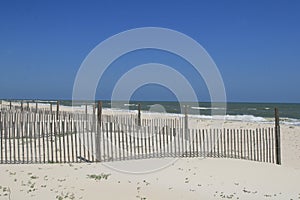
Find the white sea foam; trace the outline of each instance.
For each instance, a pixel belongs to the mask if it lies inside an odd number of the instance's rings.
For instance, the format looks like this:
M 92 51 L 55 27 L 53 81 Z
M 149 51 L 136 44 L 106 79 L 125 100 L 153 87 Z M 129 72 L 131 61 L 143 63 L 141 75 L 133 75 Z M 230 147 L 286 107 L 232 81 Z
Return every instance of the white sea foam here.
M 58 101 L 50 100 L 36 100 L 33 102 L 42 103 L 48 104 L 51 103 L 55 103 Z
M 253 116 L 254 115 L 224 115 L 226 116 L 218 115 L 189 115 L 190 118 L 194 118 L 208 120 L 224 120 L 233 121 L 252 122 L 268 122 L 268 120 L 266 118 Z M 184 117 L 184 114 L 169 113 L 153 112 L 147 111 L 143 111 L 143 114 L 151 117 L 152 114 L 154 118 L 156 116 L 162 117 L 164 116 L 171 117 Z
M 249 115 L 227 115 L 223 116 L 219 115 L 189 115 L 190 118 L 194 118 L 206 120 L 220 120 L 235 121 L 246 122 L 267 123 L 274 123 L 274 119 L 272 118 L 266 118 L 257 116 Z M 154 117 L 152 118 L 159 117 L 172 117 L 179 118 L 184 117 L 184 114 L 178 113 L 180 114 L 174 113 L 164 113 L 160 112 L 142 111 L 142 115 L 146 115 L 149 117 Z M 298 119 L 284 118 L 280 118 L 280 123 L 288 125 L 299 126 L 300 126 L 300 120 Z M 108 111 L 115 114 L 120 113 L 127 113 L 134 114 L 138 112 L 135 110 L 125 110 L 113 108 L 106 108 L 104 109 Z
M 288 125 L 295 126 L 300 126 L 300 120 L 299 119 L 287 118 L 281 118 L 281 123 Z
M 123 113 L 121 114 L 132 113 L 130 114 L 135 113 L 139 112 L 136 110 L 130 110 L 115 108 L 105 108 L 103 109 L 109 113 L 114 114 Z
M 191 107 L 192 109 L 199 110 L 225 110 L 225 108 L 221 107 Z
M 124 104 L 124 106 L 138 106 L 138 104 Z
M 239 121 L 254 122 L 267 122 L 267 120 L 265 118 L 261 117 L 259 117 L 251 115 L 227 115 L 226 118 L 228 120 L 235 121 Z
M 212 119 L 221 120 L 235 121 L 250 122 L 267 122 L 267 120 L 266 119 L 262 117 L 258 117 L 251 115 L 224 115 L 226 116 L 216 115 L 212 116 L 206 115 L 196 115 L 192 117 L 194 117 L 202 119 L 209 119 L 214 120 Z

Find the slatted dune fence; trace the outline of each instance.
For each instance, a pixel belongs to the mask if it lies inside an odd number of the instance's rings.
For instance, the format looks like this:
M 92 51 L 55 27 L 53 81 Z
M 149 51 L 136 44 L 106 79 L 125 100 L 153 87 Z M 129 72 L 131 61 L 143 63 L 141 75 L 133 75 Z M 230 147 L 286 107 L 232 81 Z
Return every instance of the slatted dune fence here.
M 243 159 L 263 162 L 278 163 L 275 128 L 245 129 L 186 129 L 184 126 L 184 117 L 173 119 L 143 119 L 139 127 L 135 115 L 121 115 L 117 116 L 109 115 L 103 115 L 99 124 L 96 115 L 90 114 L 74 114 L 66 112 L 60 112 L 58 116 L 56 112 L 36 112 L 9 110 L 5 110 L 0 112 L 0 163 L 59 163 L 82 162 L 106 162 L 120 160 L 172 157 L 217 157 Z
M 80 118 L 75 119 L 73 115 L 64 113 L 59 116 L 60 120 L 56 120 L 56 115 L 42 112 L 36 113 L 24 112 L 16 111 L 18 112 L 12 111 L 1 113 L 0 132 L 0 146 L 1 150 L 0 155 L 0 163 L 41 163 L 64 162 L 76 162 L 78 154 L 85 151 L 83 145 L 79 145 L 83 131 L 80 132 L 76 129 L 83 120 Z
M 101 148 L 96 156 L 98 161 L 108 161 L 134 159 L 156 158 L 163 157 L 217 157 L 243 159 L 263 162 L 276 163 L 276 158 L 275 154 L 274 129 L 272 128 L 247 130 L 243 129 L 238 130 L 228 129 L 191 129 L 187 132 L 183 129 L 179 129 L 171 127 L 164 127 L 162 128 L 149 126 L 147 127 L 121 126 L 113 123 L 106 123 L 102 128 L 100 137 L 96 144 Z

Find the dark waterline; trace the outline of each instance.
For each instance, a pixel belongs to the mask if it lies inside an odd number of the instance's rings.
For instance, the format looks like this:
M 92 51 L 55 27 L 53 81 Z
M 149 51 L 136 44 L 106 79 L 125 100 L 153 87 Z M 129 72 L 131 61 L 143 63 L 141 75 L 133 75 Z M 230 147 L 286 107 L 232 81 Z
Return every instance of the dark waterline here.
M 281 118 L 288 118 L 300 120 L 300 103 L 250 103 L 228 102 L 225 104 L 217 105 L 217 107 L 210 107 L 213 105 L 209 102 L 199 102 L 195 107 L 195 104 L 191 105 L 192 104 L 188 102 L 184 102 L 180 104 L 183 105 L 190 105 L 188 111 L 190 114 L 211 115 L 214 110 L 220 110 L 220 113 L 233 116 L 238 115 L 248 115 L 257 117 L 270 118 L 274 118 L 274 108 L 277 107 Z M 157 101 L 130 101 L 129 103 L 124 101 L 112 102 L 107 100 L 103 101 L 103 103 L 103 108 L 112 108 L 121 109 L 137 110 L 139 104 L 141 104 L 141 110 L 146 111 L 164 112 L 177 114 L 183 112 L 181 107 L 179 102 Z M 60 104 L 66 106 L 72 106 L 72 100 L 60 100 Z M 92 104 L 95 101 L 76 101 L 76 105 Z M 55 100 L 38 100 L 38 102 L 45 103 L 50 103 L 55 104 Z M 36 102 L 33 100 L 22 100 L 25 102 Z M 224 105 L 226 106 L 226 110 L 224 110 Z M 157 108 L 163 108 L 161 109 L 155 109 Z
M 285 118 L 291 118 L 300 120 L 300 103 L 247 103 L 229 102 L 225 104 L 226 108 L 226 115 L 251 115 L 256 117 L 273 118 L 274 116 L 274 110 L 276 107 L 279 109 L 280 117 Z M 153 111 L 156 111 L 155 107 L 159 105 L 168 113 L 182 113 L 182 109 L 179 102 L 155 101 L 137 101 L 123 102 L 114 102 L 113 104 L 114 108 L 134 110 L 137 110 L 139 104 L 141 104 L 141 110 L 148 111 L 154 107 Z M 221 109 L 225 109 L 223 104 L 219 105 L 216 107 L 210 107 L 213 105 L 209 102 L 199 102 L 195 108 L 195 105 L 189 107 L 189 114 L 196 114 L 207 115 L 211 115 L 213 110 L 219 109 L 221 114 L 225 112 Z M 111 108 L 112 106 L 111 101 L 103 101 L 103 108 Z M 68 106 L 72 105 L 72 101 L 62 101 L 61 104 Z M 184 102 L 180 104 L 183 105 L 192 105 L 188 102 Z

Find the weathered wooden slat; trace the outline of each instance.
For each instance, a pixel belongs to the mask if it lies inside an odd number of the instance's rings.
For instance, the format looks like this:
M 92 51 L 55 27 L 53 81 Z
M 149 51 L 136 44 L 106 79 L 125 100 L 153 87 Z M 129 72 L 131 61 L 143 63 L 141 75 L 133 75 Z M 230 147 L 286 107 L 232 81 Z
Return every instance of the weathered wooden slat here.
M 0 112 L 0 163 L 3 164 L 3 158 L 4 160 L 3 155 L 3 141 L 4 129 L 3 131 L 4 127 L 3 112 Z
M 267 151 L 266 149 L 267 153 L 266 151 L 267 157 L 267 159 L 266 159 L 268 163 L 271 163 L 271 147 L 272 149 L 271 144 L 271 140 L 270 133 L 271 129 L 270 128 L 266 128 L 266 133 Z
M 78 115 L 75 115 L 74 131 L 74 141 L 75 147 L 74 149 L 75 153 L 75 157 L 74 155 L 76 162 L 78 162 L 80 161 L 76 158 L 80 155 L 79 152 L 78 145 L 79 147 L 78 143 L 78 139 L 79 135 L 78 137 L 79 129 L 79 120 Z
M 4 157 L 3 154 L 3 147 L 4 149 L 3 144 L 4 128 L 4 121 L 3 112 L 0 112 L 0 163 L 3 164 Z
M 8 161 L 7 152 L 8 148 L 7 150 L 8 146 L 7 143 L 8 127 L 8 122 L 7 117 L 8 117 L 7 115 L 9 114 L 5 113 L 4 118 L 4 132 L 3 130 L 4 138 L 4 157 L 3 155 L 4 159 L 4 163 L 7 163 Z
M 45 143 L 45 131 L 44 127 L 45 129 L 44 124 L 44 114 L 41 120 L 41 131 L 42 135 L 41 133 L 42 137 L 43 149 L 43 163 L 46 163 L 46 158 Z M 23 135 L 22 136 L 23 138 Z
M 275 163 L 275 153 L 274 138 L 274 130 L 275 129 L 271 128 L 271 133 L 270 131 L 271 137 L 270 139 L 271 143 L 271 162 L 274 163 Z
M 16 113 L 13 113 L 12 118 L 12 135 L 13 151 L 13 163 L 17 163 L 16 154 L 16 138 L 17 140 L 16 133 L 17 135 L 16 130 L 17 132 L 16 127 L 17 122 L 16 119 Z

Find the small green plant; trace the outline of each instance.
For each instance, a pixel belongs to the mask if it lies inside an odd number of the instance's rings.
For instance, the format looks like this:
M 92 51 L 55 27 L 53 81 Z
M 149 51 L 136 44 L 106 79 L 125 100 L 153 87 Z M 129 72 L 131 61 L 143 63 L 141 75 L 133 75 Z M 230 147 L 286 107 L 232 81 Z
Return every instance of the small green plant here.
M 11 172 L 8 174 L 12 175 L 16 175 L 16 172 Z
M 11 192 L 10 187 L 8 187 L 0 186 L 0 189 L 2 189 L 2 195 L 4 196 L 8 196 L 8 199 L 10 200 L 11 198 L 10 199 Z
M 57 194 L 56 199 L 61 200 L 63 200 L 63 197 L 62 196 L 58 196 Z
M 106 181 L 111 174 L 106 174 L 102 173 L 99 175 L 94 175 L 96 174 L 88 175 L 86 176 L 91 179 L 98 180 L 105 179 Z
M 68 193 L 65 193 L 61 192 L 61 194 L 56 196 L 56 199 L 61 200 L 65 199 L 69 199 L 74 200 L 75 198 L 75 196 L 72 192 L 71 195 L 68 191 Z
M 36 176 L 32 176 L 29 178 L 34 179 L 38 179 L 40 177 Z

